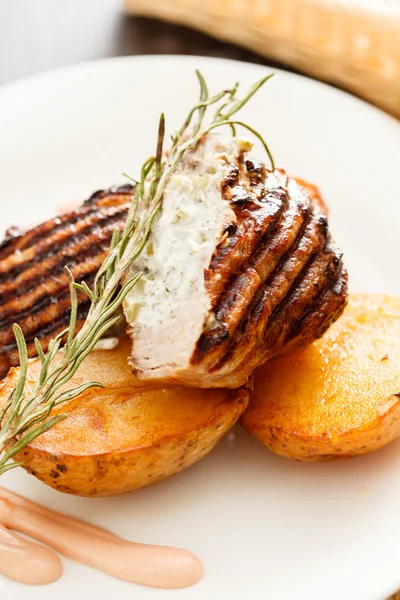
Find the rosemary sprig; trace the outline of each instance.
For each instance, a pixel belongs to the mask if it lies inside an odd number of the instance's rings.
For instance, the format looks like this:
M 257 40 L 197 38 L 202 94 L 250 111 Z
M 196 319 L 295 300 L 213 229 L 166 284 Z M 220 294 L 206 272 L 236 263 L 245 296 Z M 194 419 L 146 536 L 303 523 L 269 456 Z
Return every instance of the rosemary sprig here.
M 61 413 L 51 415 L 54 408 L 75 398 L 93 386 L 102 387 L 99 382 L 89 382 L 71 389 L 64 389 L 88 354 L 92 351 L 96 344 L 119 319 L 118 310 L 127 294 L 132 290 L 141 276 L 140 272 L 128 279 L 130 268 L 142 252 L 161 207 L 164 192 L 169 179 L 187 151 L 195 149 L 203 137 L 216 128 L 229 126 L 234 136 L 237 125 L 247 129 L 262 142 L 274 170 L 273 158 L 267 145 L 260 134 L 246 123 L 232 118 L 273 74 L 268 75 L 259 81 L 241 98 L 237 98 L 238 84 L 211 97 L 204 78 L 200 72 L 196 71 L 200 86 L 199 102 L 191 109 L 181 128 L 173 135 L 170 149 L 166 159 L 163 153 L 165 126 L 164 114 L 160 117 L 156 154 L 145 161 L 141 170 L 141 179 L 136 186 L 124 230 L 114 232 L 108 256 L 99 269 L 92 290 L 84 283 L 75 282 L 70 269 L 65 269 L 69 281 L 72 311 L 68 328 L 52 339 L 45 354 L 38 339 L 34 340 L 41 366 L 40 373 L 27 390 L 28 360 L 27 347 L 22 330 L 15 324 L 14 329 L 20 360 L 20 369 L 17 383 L 0 414 L 0 475 L 23 463 L 13 462 L 13 458 L 33 440 L 51 428 L 68 415 Z M 76 334 L 76 324 L 78 309 L 77 290 L 89 296 L 91 304 L 87 318 L 81 330 Z M 210 120 L 206 121 L 207 112 L 212 105 L 217 108 Z M 66 341 L 60 359 L 58 353 L 65 337 Z

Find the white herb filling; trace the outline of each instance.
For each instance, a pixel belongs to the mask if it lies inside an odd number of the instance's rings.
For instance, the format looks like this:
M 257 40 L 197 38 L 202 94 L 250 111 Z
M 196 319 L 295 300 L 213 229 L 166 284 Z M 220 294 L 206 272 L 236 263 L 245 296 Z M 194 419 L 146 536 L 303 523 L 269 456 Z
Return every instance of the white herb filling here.
M 205 286 L 204 272 L 209 266 L 213 252 L 220 239 L 225 225 L 235 217 L 229 205 L 221 196 L 220 184 L 228 163 L 236 162 L 244 142 L 236 138 L 223 138 L 215 134 L 209 136 L 196 151 L 186 157 L 168 182 L 164 194 L 162 211 L 154 226 L 147 245 L 135 265 L 133 272 L 144 271 L 142 278 L 128 295 L 124 303 L 125 316 L 132 329 L 133 353 L 133 364 L 138 371 L 146 371 L 146 376 L 166 377 L 174 370 L 187 367 L 201 333 L 211 306 Z M 251 145 L 246 143 L 246 150 Z

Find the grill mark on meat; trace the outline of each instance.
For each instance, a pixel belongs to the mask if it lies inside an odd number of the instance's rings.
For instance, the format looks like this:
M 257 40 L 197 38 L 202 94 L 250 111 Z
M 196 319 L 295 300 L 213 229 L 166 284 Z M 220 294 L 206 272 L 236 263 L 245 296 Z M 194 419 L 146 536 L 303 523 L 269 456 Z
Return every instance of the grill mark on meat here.
M 313 213 L 308 209 L 306 212 L 306 217 L 301 226 L 295 238 L 284 253 L 279 258 L 273 269 L 270 269 L 260 293 L 260 302 L 254 301 L 249 314 L 248 318 L 252 326 L 256 327 L 262 319 L 266 317 L 265 312 L 265 308 L 269 309 L 267 318 L 271 318 L 276 308 L 289 292 L 296 283 L 296 281 L 302 272 L 307 269 L 308 264 L 310 260 L 319 249 L 323 242 L 321 229 L 318 232 L 318 226 L 322 224 L 317 222 L 313 219 Z M 268 303 L 264 308 L 265 303 L 270 297 L 273 302 Z M 265 258 L 269 257 L 266 251 Z
M 214 309 L 215 319 L 210 320 L 213 326 L 202 334 L 191 360 L 192 365 L 202 363 L 208 366 L 209 372 L 223 373 L 238 368 L 244 357 L 251 361 L 253 349 L 268 330 L 278 321 L 281 333 L 285 330 L 286 324 L 279 316 L 279 311 L 290 299 L 307 274 L 312 277 L 318 275 L 317 268 L 310 266 L 321 256 L 326 268 L 332 261 L 339 269 L 340 262 L 331 251 L 327 260 L 323 250 L 327 243 L 328 227 L 326 216 L 319 211 L 320 204 L 311 203 L 309 197 L 291 197 L 287 207 L 272 232 L 272 240 L 275 240 L 275 249 L 271 243 L 271 232 L 268 241 L 260 240 L 257 250 L 247 257 L 247 262 L 242 273 L 233 279 L 229 292 L 218 299 L 218 309 Z M 319 282 L 313 281 L 312 296 L 303 293 L 301 299 L 311 314 L 314 310 L 312 302 L 321 291 L 321 285 L 330 286 L 330 279 L 321 262 L 317 264 L 321 270 Z M 285 245 L 285 238 L 293 232 L 293 223 L 289 223 L 290 217 L 302 225 L 295 239 Z M 247 349 L 244 354 L 234 352 L 239 346 Z M 279 258 L 278 264 L 273 260 L 277 253 Z M 279 252 L 283 247 L 284 253 L 279 256 Z M 279 343 L 278 339 L 275 344 L 275 350 Z M 301 313 L 298 318 L 306 316 Z M 275 267 L 272 273 L 270 267 Z M 235 354 L 237 360 L 232 360 Z M 342 299 L 338 304 L 343 304 Z
M 58 247 L 54 249 L 53 255 L 36 263 L 21 273 L 19 277 L 7 284 L 0 284 L 0 300 L 4 303 L 0 308 L 0 319 L 16 310 L 21 310 L 30 304 L 30 293 L 34 294 L 36 298 L 40 298 L 39 291 L 50 292 L 43 284 L 45 282 L 51 283 L 52 293 L 56 291 L 54 284 L 57 280 L 59 274 L 63 272 L 63 267 L 68 263 L 71 268 L 98 254 L 103 256 L 108 247 L 115 227 L 122 228 L 125 220 L 119 219 L 105 220 L 103 228 L 95 230 L 88 235 L 83 237 L 73 236 L 69 237 L 70 243 L 62 248 L 60 252 L 56 252 Z M 62 282 L 66 282 L 66 276 Z
M 298 203 L 295 199 L 291 199 L 287 209 L 281 220 L 277 224 L 271 234 L 270 238 L 263 240 L 257 248 L 254 254 L 250 258 L 249 263 L 258 273 L 264 283 L 274 270 L 278 268 L 284 258 L 286 253 L 294 246 L 304 232 L 309 216 L 310 204 L 302 203 Z
M 0 265 L 0 289 L 7 283 L 34 266 L 54 257 L 56 252 L 61 253 L 81 240 L 83 236 L 88 236 L 92 234 L 99 235 L 105 223 L 111 224 L 116 222 L 125 216 L 127 211 L 125 206 L 120 206 L 98 211 L 89 218 L 79 221 L 79 223 L 70 227 L 68 225 L 53 235 L 52 233 L 38 242 L 38 244 L 29 248 L 22 252 L 11 256 L 4 260 L 4 264 Z
M 290 269 L 283 270 L 284 263 L 290 260 L 294 263 L 297 255 L 292 256 L 301 241 L 305 226 L 305 222 L 293 243 L 279 259 L 267 280 L 255 291 L 254 295 L 248 294 L 249 301 L 244 308 L 243 312 L 234 329 L 230 332 L 225 328 L 224 313 L 229 310 L 229 306 L 225 301 L 222 307 L 222 311 L 216 314 L 216 327 L 210 332 L 202 333 L 193 362 L 200 361 L 206 361 L 213 367 L 213 349 L 217 350 L 219 358 L 217 364 L 220 366 L 230 359 L 236 345 L 236 336 L 232 337 L 236 328 L 241 332 L 243 337 L 251 327 L 252 335 L 247 334 L 247 343 L 251 336 L 255 345 L 258 337 L 257 333 L 259 325 L 269 318 L 272 310 L 269 300 L 277 302 L 281 296 L 284 296 L 286 290 L 282 287 L 287 273 Z M 220 358 L 221 351 L 226 353 Z M 225 348 L 222 348 L 222 342 L 225 342 Z M 243 278 L 245 280 L 246 272 Z
M 299 245 L 306 243 L 306 239 L 313 238 L 323 244 L 324 223 L 318 225 L 322 228 L 319 238 L 316 232 L 318 226 L 310 210 L 310 203 L 306 206 L 302 204 L 302 211 L 296 210 L 297 204 L 296 199 L 291 199 L 291 205 L 276 226 L 272 236 L 264 240 L 264 246 L 258 247 L 255 255 L 250 256 L 248 268 L 244 270 L 238 283 L 243 291 L 241 306 L 241 312 L 238 311 L 237 296 L 237 278 L 233 278 L 233 285 L 220 296 L 218 306 L 214 311 L 216 319 L 216 326 L 211 330 L 202 334 L 193 357 L 193 363 L 204 360 L 207 352 L 211 363 L 210 351 L 217 346 L 219 353 L 221 343 L 226 342 L 237 328 L 243 327 L 242 320 L 250 320 L 255 329 L 261 320 L 268 318 L 265 312 L 268 306 L 267 302 L 269 297 L 279 298 L 284 292 L 284 282 L 288 272 L 295 276 L 295 264 L 299 260 L 298 253 Z M 293 227 L 293 212 L 296 212 L 296 227 Z M 259 272 L 250 265 L 253 263 L 260 268 Z M 236 304 L 234 314 L 230 311 L 233 304 Z M 306 231 L 307 227 L 311 228 L 307 237 Z M 302 268 L 300 262 L 296 268 Z M 266 267 L 261 264 L 266 261 Z
M 249 295 L 253 296 L 257 292 L 260 285 L 268 285 L 270 276 L 273 281 L 274 273 L 280 273 L 284 268 L 284 264 L 290 255 L 298 246 L 306 235 L 305 230 L 308 225 L 312 227 L 312 220 L 306 208 L 301 215 L 300 227 L 296 229 L 292 228 L 290 232 L 292 235 L 282 240 L 281 234 L 285 232 L 281 222 L 277 224 L 272 236 L 265 239 L 263 248 L 257 247 L 257 256 L 253 255 L 250 256 L 248 269 L 241 274 L 241 289 Z M 223 296 L 216 312 L 217 321 L 227 321 L 227 313 L 232 302 L 229 298 L 229 289 Z M 254 266 L 260 267 L 258 271 Z M 246 282 L 246 274 L 249 275 Z M 252 281 L 256 282 L 254 287 Z
M 70 310 L 63 312 L 57 320 L 53 321 L 41 330 L 40 337 L 40 341 L 43 347 L 47 348 L 50 341 L 67 327 L 70 319 Z M 12 343 L 1 349 L 1 355 L 7 360 L 2 364 L 8 368 L 11 366 L 17 366 L 19 363 L 19 358 L 17 346 Z M 81 303 L 78 310 L 76 331 L 78 331 L 82 326 L 85 320 L 91 302 L 88 300 Z M 35 335 L 27 336 L 27 342 L 28 356 L 31 358 L 36 356 L 36 351 L 34 343 Z
M 212 257 L 209 268 L 205 272 L 206 289 L 211 301 L 212 309 L 216 306 L 220 296 L 229 285 L 229 281 L 233 279 L 236 273 L 240 273 L 247 264 L 248 256 L 252 256 L 257 250 L 273 232 L 287 208 L 289 201 L 288 193 L 280 186 L 274 189 L 270 190 L 262 202 L 253 202 L 236 210 L 237 222 L 229 224 L 225 229 L 228 234 L 228 246 L 218 246 Z M 231 183 L 234 187 L 237 180 L 229 172 L 228 176 L 224 179 L 221 185 L 222 193 L 226 200 L 230 198 L 232 194 Z M 255 200 L 255 196 L 248 195 Z
M 67 283 L 67 277 L 63 270 L 66 262 L 61 260 L 55 267 L 51 269 L 51 274 L 45 270 L 33 288 L 28 279 L 25 283 L 25 288 L 19 287 L 18 292 L 19 297 L 8 301 L 7 303 L 0 307 L 0 327 L 6 324 L 10 318 L 14 321 L 25 316 L 26 313 L 32 311 L 32 306 L 42 302 L 43 299 L 48 297 L 57 298 L 60 290 L 65 290 Z M 69 257 L 68 265 L 74 276 L 77 282 L 83 276 L 88 276 L 93 271 L 98 268 L 101 259 L 106 257 L 107 249 L 106 241 L 111 239 L 111 235 L 103 240 L 105 243 L 92 245 L 76 257 Z M 92 256 L 95 253 L 99 255 L 94 260 Z M 11 295 L 13 299 L 15 295 Z
M 332 278 L 337 269 L 338 265 L 335 256 L 322 250 L 319 254 L 313 256 L 306 265 L 303 270 L 295 281 L 290 292 L 280 305 L 278 305 L 272 314 L 269 322 L 263 333 L 264 340 L 268 340 L 267 345 L 267 349 L 273 345 L 271 331 L 275 328 L 279 329 L 279 325 L 284 321 L 284 328 L 278 333 L 284 340 L 294 332 L 296 322 L 300 319 L 313 312 L 321 297 L 327 289 L 331 287 Z
M 342 252 L 337 248 L 332 246 L 329 241 L 324 250 L 326 254 L 330 255 L 330 260 L 324 273 L 320 270 L 320 277 L 324 285 L 319 288 L 320 293 L 314 302 L 305 307 L 300 319 L 292 324 L 288 333 L 287 341 L 300 337 L 304 337 L 307 333 L 307 329 L 304 324 L 312 315 L 316 313 L 328 291 L 337 296 L 343 295 L 343 283 L 347 281 L 347 273 L 344 271 L 342 263 Z
M 17 250 L 21 252 L 30 248 L 43 239 L 51 232 L 53 234 L 64 227 L 67 222 L 69 226 L 74 224 L 86 216 L 86 217 L 90 216 L 93 212 L 97 212 L 95 207 L 88 207 L 90 206 L 77 209 L 72 213 L 54 218 L 53 220 L 48 221 L 42 226 L 37 227 L 29 231 L 25 234 L 21 233 L 18 238 L 14 238 L 14 245 L 11 249 L 13 253 Z M 1 256 L 2 260 L 5 257 Z
M 333 278 L 325 288 L 316 302 L 313 307 L 313 312 L 309 311 L 295 323 L 285 341 L 285 346 L 281 349 L 280 354 L 286 353 L 320 338 L 341 315 L 346 307 L 347 301 L 347 272 L 341 264 L 336 270 Z
M 5 238 L 0 243 L 0 259 L 12 252 L 15 245 L 18 239 L 23 235 L 23 231 L 19 228 L 15 226 L 11 226 L 13 227 L 8 228 L 5 234 Z
M 318 253 L 311 256 L 292 285 L 289 292 L 275 308 L 271 314 L 256 341 L 258 350 L 258 359 L 267 360 L 277 353 L 277 347 L 287 351 L 290 347 L 311 342 L 318 337 L 330 326 L 328 322 L 323 330 L 313 319 L 327 292 L 333 293 L 334 284 L 337 277 L 343 276 L 343 268 L 340 260 L 333 251 L 326 252 L 325 248 Z M 249 340 L 256 328 L 248 321 L 244 330 L 242 338 L 233 340 L 228 351 L 212 370 L 238 369 L 252 361 L 253 357 Z M 335 302 L 335 309 L 322 317 L 321 325 L 331 313 L 333 322 L 343 311 L 345 304 L 336 297 Z M 246 352 L 235 365 L 231 360 L 234 348 L 239 342 L 246 348 Z M 311 317 L 310 325 L 306 327 L 307 317 Z M 341 287 L 340 294 L 344 293 Z
M 123 228 L 133 189 L 131 185 L 97 192 L 90 197 L 82 207 L 61 217 L 62 225 L 58 219 L 53 219 L 14 239 L 5 242 L 1 247 L 3 251 L 0 255 L 0 270 L 3 274 L 3 280 L 0 284 L 0 379 L 5 376 L 10 366 L 18 366 L 18 353 L 11 325 L 17 321 L 26 335 L 29 357 L 37 356 L 33 338 L 39 337 L 45 351 L 52 337 L 64 329 L 69 324 L 70 306 L 68 279 L 62 270 L 65 265 L 69 265 L 77 282 L 84 280 L 91 286 L 98 269 L 107 254 L 113 230 Z M 79 292 L 78 297 L 80 301 L 77 328 L 77 332 L 84 322 L 90 303 L 85 294 Z M 20 274 L 15 276 L 15 266 L 22 268 Z
M 43 328 L 41 332 L 41 337 L 44 338 L 49 337 L 49 341 L 55 334 L 56 329 L 60 331 L 64 329 L 69 325 L 70 315 L 70 308 L 59 315 L 57 321 L 49 321 Z M 80 302 L 77 315 L 77 320 L 83 323 L 85 319 L 90 306 L 90 300 L 86 296 L 81 296 L 80 297 Z M 35 334 L 33 333 L 27 337 L 27 343 L 34 343 Z M 83 297 L 86 299 L 82 300 Z
M 71 218 L 67 215 L 63 215 L 55 220 L 55 227 L 49 227 L 47 230 L 43 229 L 30 240 L 19 248 L 22 251 L 30 248 L 46 238 L 50 232 L 52 236 L 62 231 L 66 225 L 70 228 L 78 223 L 82 222 L 83 217 L 89 218 L 94 217 L 93 228 L 99 219 L 99 209 L 95 206 L 87 205 L 71 214 Z
M 107 198 L 113 197 L 113 205 L 129 203 L 129 200 L 134 188 L 130 183 L 126 185 L 96 192 L 80 207 L 63 215 L 54 218 L 30 230 L 25 233 L 17 228 L 11 228 L 7 231 L 5 239 L 0 244 L 0 260 L 2 260 L 12 253 L 18 250 L 22 251 L 27 249 L 47 236 L 50 232 L 53 234 L 63 228 L 66 224 L 71 225 L 76 223 L 86 216 L 90 216 L 93 213 L 97 213 L 102 206 L 108 207 Z M 102 202 L 105 198 L 106 202 Z M 16 230 L 13 234 L 12 230 Z
M 12 326 L 14 321 L 23 327 L 26 333 L 30 332 L 33 327 L 37 327 L 37 321 L 38 315 L 46 309 L 50 307 L 46 314 L 46 319 L 48 319 L 48 315 L 53 312 L 59 310 L 57 304 L 70 297 L 67 277 L 63 273 L 63 278 L 59 280 L 57 291 L 53 292 L 44 293 L 36 300 L 32 298 L 24 311 L 14 315 L 0 323 L 0 345 L 8 343 L 13 336 Z M 74 275 L 75 280 L 79 283 L 84 280 L 90 287 L 93 282 L 96 274 L 103 260 L 108 255 L 105 251 L 98 260 L 91 261 L 82 265 L 79 271 L 79 275 Z
M 56 302 L 52 302 L 51 298 L 44 300 L 43 304 L 38 307 L 34 306 L 24 319 L 20 319 L 18 323 L 27 339 L 36 337 L 39 332 L 40 336 L 46 328 L 52 324 L 57 322 L 59 315 L 68 312 L 70 308 L 70 298 L 67 290 L 58 297 Z M 14 339 L 12 327 L 1 333 L 1 349 L 5 348 L 14 343 Z M 78 302 L 86 301 L 87 297 L 81 292 L 78 295 Z M 86 278 L 85 279 L 89 285 L 93 283 L 94 276 L 90 279 Z
M 229 240 L 229 247 L 225 248 L 218 247 L 215 259 L 206 272 L 206 276 L 207 290 L 209 294 L 213 308 L 217 305 L 220 296 L 229 286 L 229 281 L 233 279 L 235 275 L 241 273 L 246 263 L 248 254 L 253 255 L 260 243 L 260 239 L 265 239 L 272 234 L 276 224 L 279 220 L 285 207 L 285 203 L 277 203 L 265 210 L 260 209 L 255 216 L 252 215 L 245 220 L 245 225 L 239 224 L 234 235 Z

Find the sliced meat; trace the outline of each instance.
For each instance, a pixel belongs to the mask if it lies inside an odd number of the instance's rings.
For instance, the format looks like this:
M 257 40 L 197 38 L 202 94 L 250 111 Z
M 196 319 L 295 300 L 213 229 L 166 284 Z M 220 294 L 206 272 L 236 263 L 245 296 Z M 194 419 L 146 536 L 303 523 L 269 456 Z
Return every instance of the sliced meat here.
M 197 150 L 187 156 L 177 172 L 172 176 L 165 191 L 161 215 L 154 227 L 147 246 L 134 269 L 145 271 L 140 286 L 133 289 L 126 300 L 124 309 L 133 343 L 132 365 L 140 380 L 162 379 L 198 387 L 238 387 L 246 382 L 254 369 L 273 356 L 312 341 L 321 335 L 342 312 L 346 303 L 347 277 L 340 251 L 331 240 L 325 206 L 316 188 L 290 178 L 281 170 L 269 171 L 264 164 L 249 154 L 249 143 L 213 134 L 207 137 Z

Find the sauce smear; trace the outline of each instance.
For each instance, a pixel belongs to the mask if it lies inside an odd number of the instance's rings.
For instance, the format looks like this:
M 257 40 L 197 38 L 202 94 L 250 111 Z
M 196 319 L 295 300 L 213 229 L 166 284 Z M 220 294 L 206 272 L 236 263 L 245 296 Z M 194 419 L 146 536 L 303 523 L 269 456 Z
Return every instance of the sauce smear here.
M 67 557 L 126 581 L 154 587 L 169 589 L 183 588 L 198 582 L 203 576 L 203 566 L 196 556 L 185 550 L 161 546 L 151 546 L 126 541 L 102 529 L 45 508 L 20 496 L 0 487 L 0 573 L 21 583 L 32 584 L 46 584 L 56 580 L 62 575 L 62 565 L 57 555 L 50 550 L 29 541 L 9 531 L 14 530 L 25 534 L 45 544 Z

